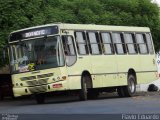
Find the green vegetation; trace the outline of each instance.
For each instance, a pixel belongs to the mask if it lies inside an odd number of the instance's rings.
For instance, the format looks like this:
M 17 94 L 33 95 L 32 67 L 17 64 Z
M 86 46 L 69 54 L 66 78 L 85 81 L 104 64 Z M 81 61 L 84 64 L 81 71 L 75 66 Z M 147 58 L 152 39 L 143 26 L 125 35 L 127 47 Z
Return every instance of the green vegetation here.
M 151 0 L 0 0 L 0 15 L 1 13 L 0 22 L 0 49 L 7 43 L 8 36 L 11 31 L 28 27 L 33 26 L 51 23 L 57 22 L 74 23 L 88 23 L 114 25 L 138 26 L 143 26 L 150 27 L 152 32 L 153 37 L 156 50 L 157 52 L 160 48 L 160 26 L 159 9 L 156 4 L 151 3 Z

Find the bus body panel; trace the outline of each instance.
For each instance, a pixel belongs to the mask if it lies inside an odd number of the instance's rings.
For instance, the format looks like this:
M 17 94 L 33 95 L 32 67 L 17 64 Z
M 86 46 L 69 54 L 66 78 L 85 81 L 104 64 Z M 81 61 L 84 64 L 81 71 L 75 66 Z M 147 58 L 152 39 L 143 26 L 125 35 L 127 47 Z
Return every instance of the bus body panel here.
M 48 26 L 53 26 L 55 25 L 59 27 L 59 33 L 55 35 L 73 36 L 73 38 L 76 54 L 76 60 L 74 64 L 70 66 L 65 65 L 64 67 L 60 67 L 43 70 L 38 70 L 41 72 L 36 73 L 36 71 L 16 74 L 12 74 L 12 80 L 14 85 L 13 89 L 15 97 L 16 96 L 29 95 L 44 92 L 42 93 L 56 91 L 77 90 L 81 89 L 81 80 L 83 73 L 87 71 L 91 76 L 92 80 L 92 84 L 93 88 L 101 88 L 110 87 L 125 86 L 127 85 L 128 73 L 131 69 L 135 71 L 137 84 L 148 83 L 157 79 L 155 74 L 157 70 L 155 63 L 155 53 L 151 54 L 150 53 L 144 54 L 138 54 L 140 53 L 132 54 L 128 54 L 128 53 L 120 55 L 115 53 L 110 55 L 101 54 L 97 55 L 94 55 L 90 53 L 85 55 L 81 55 L 78 53 L 76 40 L 73 32 L 80 31 L 84 32 L 89 31 L 94 31 L 98 33 L 102 32 L 106 32 L 110 33 L 114 32 L 118 32 L 122 33 L 127 32 L 135 34 L 136 33 L 150 33 L 150 29 L 146 27 L 138 27 L 118 26 L 96 25 L 69 24 L 50 24 L 42 26 L 34 27 L 16 31 L 14 32 L 19 32 L 25 30 L 30 30 L 41 27 Z M 46 74 L 53 74 L 52 76 L 48 77 L 44 84 L 37 83 L 37 84 L 32 81 L 38 81 L 38 79 L 22 80 L 21 79 L 26 77 L 43 75 Z M 61 80 L 64 75 L 65 80 Z
M 117 72 L 117 66 L 115 56 L 110 55 L 106 56 L 108 55 L 94 55 L 92 56 L 91 54 L 91 60 L 93 75 L 92 74 L 93 83 L 93 87 L 96 88 L 100 87 L 104 86 L 102 87 L 112 86 L 116 86 L 118 85 Z
M 68 65 L 67 70 L 67 72 L 69 76 L 69 82 L 70 80 L 69 85 L 69 89 L 81 89 L 81 77 L 84 71 L 89 71 L 87 72 L 92 73 L 91 64 L 89 64 L 90 62 L 90 57 L 88 56 L 77 56 L 77 59 L 75 64 L 69 67 Z

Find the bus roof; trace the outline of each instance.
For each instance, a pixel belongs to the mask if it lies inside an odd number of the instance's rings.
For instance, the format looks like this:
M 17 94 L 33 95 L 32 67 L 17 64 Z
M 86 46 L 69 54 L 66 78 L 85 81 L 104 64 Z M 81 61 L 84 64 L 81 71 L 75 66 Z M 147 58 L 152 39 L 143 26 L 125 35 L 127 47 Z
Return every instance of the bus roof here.
M 60 28 L 77 30 L 95 30 L 110 31 L 128 31 L 143 32 L 150 32 L 150 29 L 147 27 L 135 27 L 131 26 L 133 27 L 129 26 L 118 26 L 104 25 L 87 24 L 64 24 L 60 25 Z
M 131 32 L 150 32 L 150 29 L 147 27 L 143 27 L 127 26 L 118 26 L 108 25 L 104 25 L 88 24 L 77 24 L 61 23 L 52 23 L 54 24 L 49 24 L 38 26 L 31 27 L 23 29 L 17 30 L 18 31 L 14 31 L 11 33 L 19 32 L 24 30 L 28 30 L 36 28 L 51 26 L 53 26 L 57 25 L 60 29 L 73 30 L 90 30 L 105 31 L 121 31 L 128 32 L 126 31 Z

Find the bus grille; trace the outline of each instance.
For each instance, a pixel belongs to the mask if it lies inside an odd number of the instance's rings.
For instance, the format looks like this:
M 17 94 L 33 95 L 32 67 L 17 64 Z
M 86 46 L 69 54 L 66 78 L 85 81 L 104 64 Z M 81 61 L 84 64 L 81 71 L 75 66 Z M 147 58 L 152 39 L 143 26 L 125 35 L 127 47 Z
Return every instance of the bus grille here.
M 27 77 L 24 77 L 20 78 L 22 81 L 27 80 L 31 80 L 36 79 L 36 76 L 31 76 Z
M 47 84 L 49 78 L 45 79 L 41 79 L 38 81 L 40 85 L 45 84 Z
M 20 78 L 22 81 L 27 80 L 33 80 L 37 79 L 50 77 L 54 75 L 53 73 L 47 73 L 49 74 L 45 74 L 34 76 L 24 77 Z
M 50 74 L 46 74 L 38 75 L 37 78 L 44 78 L 53 76 L 53 73 L 48 73 Z
M 34 86 L 47 84 L 49 78 L 47 78 L 45 79 L 35 80 L 31 81 L 27 81 L 27 84 L 30 86 Z
M 27 81 L 27 83 L 29 86 L 33 86 L 38 85 L 38 81 L 34 80 L 35 81 Z
M 47 86 L 46 85 L 44 86 L 38 86 L 30 88 L 29 89 L 31 93 L 33 93 L 46 92 L 47 90 Z

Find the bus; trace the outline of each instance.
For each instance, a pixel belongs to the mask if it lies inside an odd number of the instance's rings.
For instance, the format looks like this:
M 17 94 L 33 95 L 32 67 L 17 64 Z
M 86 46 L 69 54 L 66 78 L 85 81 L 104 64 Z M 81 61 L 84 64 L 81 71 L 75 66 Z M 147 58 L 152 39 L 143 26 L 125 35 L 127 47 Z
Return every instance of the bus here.
M 98 97 L 100 92 L 107 92 L 116 91 L 120 97 L 130 97 L 135 95 L 136 89 L 136 85 L 148 83 L 157 79 L 156 75 L 157 71 L 154 47 L 150 29 L 146 27 L 118 26 L 87 24 L 78 24 L 56 23 L 54 24 L 50 24 L 23 29 L 12 32 L 9 37 L 9 57 L 13 88 L 13 92 L 15 97 L 27 95 L 35 95 L 35 99 L 39 105 L 45 102 L 45 95 L 50 92 L 52 93 L 69 91 L 78 93 L 80 100 L 85 100 Z

